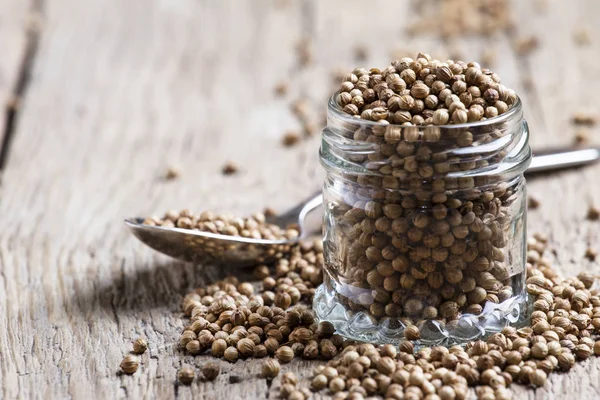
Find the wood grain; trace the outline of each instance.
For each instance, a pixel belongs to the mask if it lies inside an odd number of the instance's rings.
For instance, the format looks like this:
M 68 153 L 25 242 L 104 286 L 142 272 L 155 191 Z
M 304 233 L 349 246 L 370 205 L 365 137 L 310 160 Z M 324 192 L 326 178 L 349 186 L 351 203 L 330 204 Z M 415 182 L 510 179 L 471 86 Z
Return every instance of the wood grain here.
M 331 69 L 356 65 L 354 50 L 357 43 L 371 48 L 366 65 L 387 65 L 394 50 L 427 50 L 439 56 L 458 50 L 467 58 L 476 57 L 489 45 L 497 51 L 496 69 L 507 83 L 522 92 L 535 146 L 560 145 L 571 142 L 574 132 L 569 120 L 573 111 L 584 108 L 597 113 L 600 31 L 593 19 L 599 7 L 593 0 L 580 1 L 576 7 L 552 0 L 543 14 L 529 2 L 513 2 L 514 31 L 484 39 L 467 37 L 449 45 L 434 35 L 405 36 L 403 21 L 419 17 L 409 1 L 273 1 L 148 0 L 110 1 L 46 0 L 40 40 L 26 96 L 18 117 L 1 188 L 0 213 L 6 227 L 0 234 L 0 398 L 275 398 L 278 386 L 257 378 L 261 363 L 246 361 L 223 365 L 223 372 L 215 383 L 196 383 L 189 388 L 174 384 L 180 365 L 199 365 L 209 358 L 182 356 L 174 344 L 184 323 L 179 312 L 180 297 L 189 290 L 227 272 L 174 262 L 143 247 L 128 234 L 122 223 L 123 217 L 159 213 L 169 208 L 216 209 L 245 214 L 269 205 L 282 210 L 319 188 L 323 175 L 317 159 L 318 137 L 309 138 L 291 150 L 281 147 L 282 132 L 301 129 L 289 108 L 293 101 L 306 97 L 316 119 L 324 112 L 326 96 L 332 91 Z M 530 212 L 529 227 L 549 234 L 557 261 L 566 275 L 599 266 L 582 259 L 586 246 L 600 247 L 597 224 L 584 220 L 587 207 L 600 193 L 594 178 L 600 166 L 533 179 L 528 190 L 542 200 L 541 209 Z M 554 374 L 544 389 L 514 388 L 517 398 L 599 398 L 600 361 L 594 359 L 580 364 L 569 374 Z M 29 10 L 20 2 L 0 3 L 0 34 L 0 43 L 9 43 L 11 56 L 0 59 L 0 102 L 12 90 L 19 59 L 25 45 L 22 27 L 15 22 Z M 151 350 L 143 356 L 140 371 L 131 377 L 117 375 L 118 363 L 139 335 L 147 336 Z M 313 38 L 315 62 L 306 68 L 299 67 L 294 46 L 304 37 Z M 516 54 L 512 43 L 521 35 L 537 34 L 541 47 L 525 57 Z M 573 46 L 573 30 L 585 23 L 592 29 L 592 44 L 586 48 Z M 284 99 L 275 97 L 273 87 L 293 74 L 298 76 Z M 313 363 L 298 361 L 283 367 L 308 377 Z M 241 173 L 225 178 L 219 169 L 229 159 L 240 165 Z M 179 165 L 184 174 L 175 182 L 162 179 L 168 165 Z M 227 384 L 231 375 L 241 376 L 242 383 Z M 528 78 L 535 77 L 535 89 L 526 91 Z M 378 23 L 366 23 L 376 15 Z

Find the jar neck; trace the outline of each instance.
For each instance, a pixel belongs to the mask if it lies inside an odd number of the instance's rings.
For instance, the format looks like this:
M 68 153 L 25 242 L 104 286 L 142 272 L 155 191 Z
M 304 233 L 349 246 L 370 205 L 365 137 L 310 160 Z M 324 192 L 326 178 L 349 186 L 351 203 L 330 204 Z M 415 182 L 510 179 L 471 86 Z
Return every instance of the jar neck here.
M 469 178 L 479 179 L 481 184 L 488 182 L 511 181 L 523 174 L 531 160 L 528 126 L 523 117 L 522 106 L 519 98 L 509 111 L 501 116 L 473 123 L 439 126 L 392 125 L 385 121 L 377 122 L 360 119 L 344 113 L 332 96 L 328 105 L 328 123 L 322 134 L 321 159 L 323 165 L 328 172 L 349 176 L 358 175 L 367 175 L 380 178 L 399 188 L 403 188 L 411 182 L 418 181 L 424 184 L 438 180 Z

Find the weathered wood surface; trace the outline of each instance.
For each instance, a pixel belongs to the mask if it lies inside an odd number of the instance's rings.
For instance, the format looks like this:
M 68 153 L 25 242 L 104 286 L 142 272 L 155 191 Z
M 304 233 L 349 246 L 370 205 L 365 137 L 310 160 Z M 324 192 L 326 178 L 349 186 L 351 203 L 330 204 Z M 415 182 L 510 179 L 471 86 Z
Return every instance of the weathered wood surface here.
M 297 98 L 309 97 L 316 118 L 323 112 L 325 95 L 331 90 L 330 69 L 352 65 L 355 44 L 370 46 L 368 65 L 387 65 L 394 50 L 427 51 L 442 56 L 452 50 L 474 59 L 489 45 L 497 50 L 495 67 L 505 82 L 521 91 L 536 147 L 569 144 L 575 132 L 568 119 L 576 109 L 597 112 L 600 89 L 600 28 L 594 19 L 600 7 L 594 0 L 581 0 L 574 4 L 553 0 L 540 12 L 539 2 L 512 2 L 515 30 L 484 39 L 469 37 L 456 39 L 449 45 L 434 35 L 408 37 L 404 32 L 405 22 L 418 17 L 408 1 L 336 1 L 64 0 L 0 1 L 0 103 L 10 99 L 17 86 L 27 45 L 26 18 L 31 9 L 43 12 L 38 46 L 15 121 L 0 188 L 0 212 L 4 228 L 0 233 L 0 398 L 275 398 L 278 382 L 271 387 L 256 377 L 260 363 L 248 361 L 222 365 L 224 373 L 213 383 L 196 383 L 190 388 L 174 385 L 177 370 L 184 364 L 199 365 L 207 358 L 182 356 L 174 344 L 184 323 L 178 311 L 181 295 L 220 273 L 172 261 L 143 247 L 127 233 L 121 218 L 158 212 L 171 208 L 218 209 L 247 214 L 268 205 L 282 210 L 319 187 L 323 174 L 317 161 L 318 137 L 314 137 L 289 150 L 281 147 L 280 138 L 284 130 L 300 128 L 288 105 Z M 600 247 L 597 224 L 584 220 L 588 205 L 600 196 L 599 166 L 533 179 L 528 190 L 542 201 L 541 207 L 529 214 L 529 230 L 547 233 L 556 251 L 555 258 L 565 274 L 600 267 L 582 257 L 587 246 Z M 594 399 L 600 397 L 600 360 L 595 359 L 579 364 L 570 374 L 553 374 L 546 387 L 535 390 L 514 385 L 516 398 Z M 133 378 L 117 375 L 119 362 L 139 334 L 148 337 L 151 347 Z M 315 62 L 306 69 L 299 68 L 294 45 L 303 37 L 313 37 Z M 541 46 L 526 57 L 517 55 L 512 44 L 519 36 L 536 34 Z M 272 86 L 294 74 L 299 74 L 285 99 L 275 98 Z M 592 31 L 592 44 L 584 47 L 574 46 L 573 32 L 584 25 Z M 221 164 L 230 159 L 239 163 L 242 173 L 228 178 L 220 175 Z M 180 165 L 184 173 L 179 180 L 167 182 L 161 178 L 169 164 Z M 298 361 L 284 368 L 309 375 L 311 363 Z M 228 385 L 229 374 L 242 375 L 244 382 Z M 7 125 L 6 115 L 0 115 L 0 129 Z

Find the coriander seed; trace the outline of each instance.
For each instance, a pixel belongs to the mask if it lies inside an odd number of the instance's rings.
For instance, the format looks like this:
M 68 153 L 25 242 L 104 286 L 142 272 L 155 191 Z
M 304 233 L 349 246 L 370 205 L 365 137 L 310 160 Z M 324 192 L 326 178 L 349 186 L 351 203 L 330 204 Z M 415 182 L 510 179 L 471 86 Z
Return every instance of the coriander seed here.
M 232 175 L 238 172 L 239 167 L 233 162 L 229 161 L 223 165 L 222 169 L 222 173 L 225 175 Z
M 228 346 L 226 341 L 222 339 L 216 339 L 212 344 L 211 350 L 211 354 L 215 357 L 223 357 L 224 353 Z
M 126 374 L 131 374 L 135 373 L 138 369 L 139 365 L 139 361 L 137 357 L 130 355 L 128 355 L 124 357 L 125 358 L 121 361 L 120 366 L 121 370 Z
M 267 356 L 269 354 L 265 346 L 263 345 L 256 345 L 254 349 L 254 355 L 253 353 L 254 358 L 263 358 Z
M 286 363 L 290 361 L 294 358 L 294 352 L 291 347 L 286 346 L 282 346 L 277 349 L 275 353 L 275 357 L 280 361 L 284 363 Z
M 240 355 L 244 357 L 252 356 L 254 352 L 255 345 L 253 341 L 248 338 L 244 338 L 240 340 L 237 343 L 236 347 Z
M 339 377 L 335 377 L 330 381 L 328 386 L 330 390 L 332 393 L 336 393 L 341 391 L 345 389 L 345 384 L 344 380 Z
M 412 325 L 412 326 L 407 327 L 404 332 L 404 336 L 405 336 L 407 340 L 418 340 L 420 337 L 420 332 L 418 328 L 416 326 Z
M 211 381 L 215 380 L 220 373 L 220 367 L 218 363 L 214 362 L 209 362 L 205 364 L 204 364 L 201 369 L 202 370 L 202 374 L 206 380 Z
M 544 386 L 545 382 L 546 382 L 547 376 L 545 372 L 539 369 L 533 371 L 532 372 L 529 377 L 530 382 L 535 386 L 539 387 Z
M 600 210 L 594 206 L 590 206 L 589 210 L 588 208 L 587 218 L 588 220 L 595 221 L 599 219 L 600 219 Z
M 291 147 L 297 144 L 300 140 L 300 136 L 298 133 L 294 132 L 288 132 L 286 133 L 285 133 L 282 139 L 282 144 L 287 147 Z
M 328 379 L 324 375 L 320 374 L 314 377 L 311 382 L 311 388 L 312 390 L 317 392 L 321 390 L 326 387 L 328 383 Z
M 148 346 L 146 340 L 142 338 L 137 338 L 133 343 L 133 352 L 137 354 L 142 354 L 146 352 Z
M 179 382 L 180 382 L 185 385 L 190 385 L 193 381 L 195 377 L 195 373 L 193 369 L 189 367 L 184 367 L 179 370 L 178 375 Z
M 179 178 L 181 176 L 182 172 L 180 168 L 176 166 L 169 166 L 165 174 L 165 179 L 168 180 L 175 180 Z
M 186 349 L 190 354 L 195 355 L 199 354 L 202 350 L 200 342 L 197 340 L 190 340 L 186 345 Z
M 281 383 L 284 384 L 288 383 L 293 385 L 296 386 L 298 382 L 298 378 L 297 377 L 294 373 L 290 372 L 286 372 L 288 373 L 284 373 L 281 378 Z
M 593 346 L 593 351 L 594 355 L 599 356 L 600 356 L 600 341 L 596 341 Z
M 279 374 L 280 370 L 280 365 L 278 361 L 274 359 L 268 359 L 263 363 L 262 368 L 262 376 L 268 379 L 271 379 L 275 377 Z
M 225 360 L 230 362 L 235 363 L 239 357 L 239 355 L 238 350 L 234 347 L 230 346 L 224 351 L 224 355 L 223 356 Z

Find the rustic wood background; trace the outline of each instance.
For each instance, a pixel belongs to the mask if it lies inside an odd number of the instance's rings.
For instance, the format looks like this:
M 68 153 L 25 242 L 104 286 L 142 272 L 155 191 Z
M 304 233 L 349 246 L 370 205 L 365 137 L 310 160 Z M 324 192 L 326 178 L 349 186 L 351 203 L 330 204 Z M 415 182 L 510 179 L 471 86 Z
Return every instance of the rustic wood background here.
M 0 7 L 0 102 L 6 106 L 0 116 L 1 154 L 0 221 L 0 398 L 256 398 L 276 397 L 278 381 L 270 387 L 256 375 L 261 364 L 251 360 L 223 365 L 223 373 L 215 383 L 195 383 L 189 388 L 175 384 L 177 370 L 183 365 L 201 365 L 207 358 L 182 356 L 174 344 L 184 323 L 178 311 L 181 296 L 207 278 L 200 268 L 172 261 L 148 249 L 131 237 L 122 223 L 123 217 L 161 212 L 169 208 L 216 209 L 248 214 L 269 205 L 282 211 L 319 187 L 323 173 L 317 161 L 318 134 L 287 150 L 280 144 L 283 132 L 301 128 L 289 105 L 297 99 L 308 98 L 314 120 L 320 124 L 327 94 L 332 90 L 331 69 L 357 65 L 354 54 L 357 44 L 368 47 L 366 66 L 386 66 L 394 53 L 426 51 L 434 55 L 458 54 L 469 60 L 496 53 L 493 68 L 522 95 L 536 148 L 571 144 L 576 131 L 570 120 L 575 111 L 600 113 L 600 26 L 596 20 L 600 7 L 596 0 L 512 1 L 509 6 L 514 27 L 484 37 L 467 33 L 448 39 L 435 33 L 406 34 L 407 24 L 423 17 L 423 2 L 436 9 L 432 1 L 286 0 L 1 0 Z M 600 196 L 600 165 L 531 180 L 528 191 L 542 202 L 540 208 L 529 213 L 529 231 L 542 231 L 550 237 L 556 261 L 566 275 L 586 269 L 600 272 L 600 266 L 583 258 L 588 245 L 599 249 L 598 223 L 584 219 L 589 205 Z M 569 374 L 554 374 L 542 389 L 513 386 L 518 399 L 596 399 L 600 397 L 600 358 L 580 363 Z M 134 377 L 118 375 L 119 363 L 137 336 L 147 336 L 151 347 Z M 299 67 L 296 46 L 303 37 L 312 39 L 315 61 L 307 67 Z M 532 35 L 539 39 L 538 49 L 521 53 L 514 42 Z M 576 30 L 588 27 L 592 43 L 579 47 L 574 40 Z M 283 368 L 309 375 L 313 362 L 296 361 Z M 179 165 L 184 174 L 176 181 L 162 179 L 168 165 Z M 224 177 L 219 170 L 230 159 L 242 169 L 238 175 Z M 294 76 L 285 98 L 275 96 L 273 86 Z M 241 376 L 241 383 L 228 384 L 230 375 Z M 598 127 L 589 130 L 592 140 L 598 138 Z M 446 6 L 459 6 L 460 1 L 446 0 Z

